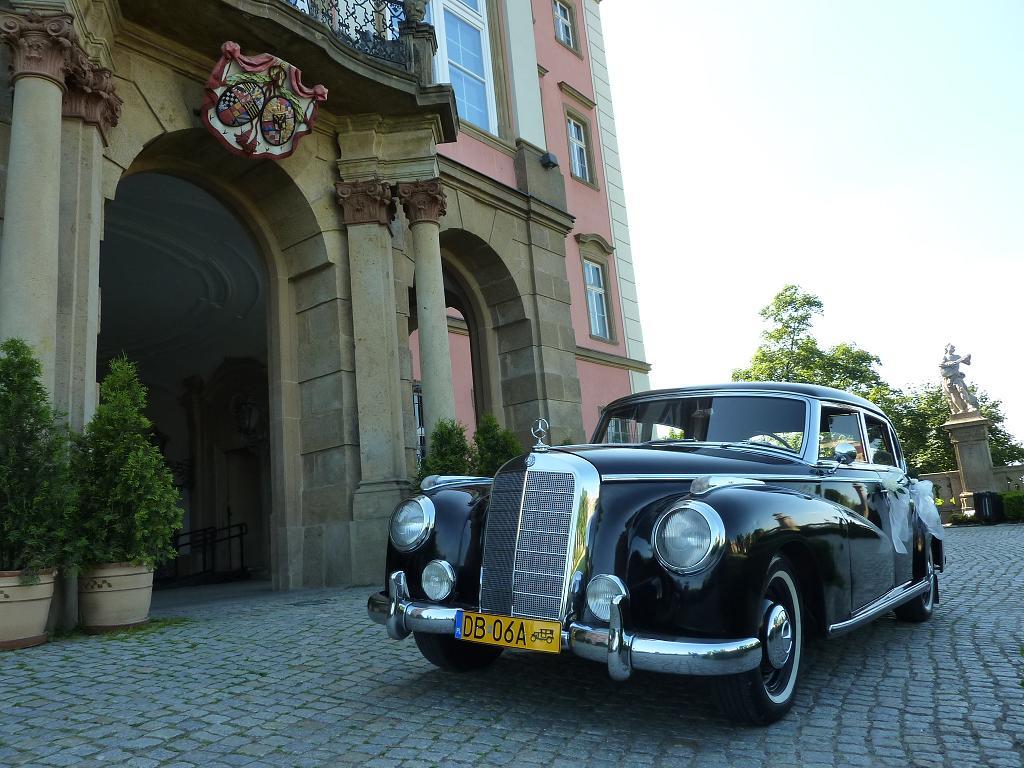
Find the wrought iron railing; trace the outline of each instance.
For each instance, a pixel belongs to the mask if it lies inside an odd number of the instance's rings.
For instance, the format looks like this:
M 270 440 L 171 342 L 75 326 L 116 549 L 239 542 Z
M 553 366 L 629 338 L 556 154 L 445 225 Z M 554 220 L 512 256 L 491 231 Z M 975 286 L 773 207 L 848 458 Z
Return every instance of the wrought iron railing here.
M 399 39 L 399 24 L 405 18 L 403 3 L 393 0 L 281 0 L 327 26 L 340 41 L 358 51 L 403 67 L 407 64 L 408 54 L 404 41 Z

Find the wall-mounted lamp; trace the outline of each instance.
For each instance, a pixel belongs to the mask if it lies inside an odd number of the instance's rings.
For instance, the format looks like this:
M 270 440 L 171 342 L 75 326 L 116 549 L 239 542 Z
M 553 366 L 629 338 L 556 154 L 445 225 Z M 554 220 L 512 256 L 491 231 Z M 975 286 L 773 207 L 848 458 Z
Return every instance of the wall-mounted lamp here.
M 541 165 L 546 169 L 551 169 L 559 166 L 559 162 L 554 153 L 547 152 L 539 157 Z

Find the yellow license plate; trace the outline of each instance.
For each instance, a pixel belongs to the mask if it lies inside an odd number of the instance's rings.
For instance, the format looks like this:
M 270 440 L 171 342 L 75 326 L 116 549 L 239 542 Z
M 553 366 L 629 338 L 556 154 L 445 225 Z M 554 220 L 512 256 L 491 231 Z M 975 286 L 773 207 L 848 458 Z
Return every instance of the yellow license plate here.
M 458 610 L 456 617 L 454 636 L 458 639 L 473 642 L 519 649 L 552 653 L 560 653 L 561 626 L 558 622 L 524 618 L 518 618 Z

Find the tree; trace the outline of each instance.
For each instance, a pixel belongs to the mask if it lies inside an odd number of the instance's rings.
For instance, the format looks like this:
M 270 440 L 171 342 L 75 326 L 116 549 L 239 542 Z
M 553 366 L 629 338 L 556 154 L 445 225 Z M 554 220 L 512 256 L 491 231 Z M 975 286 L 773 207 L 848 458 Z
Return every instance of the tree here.
M 842 343 L 823 351 L 810 331 L 814 317 L 823 313 L 823 304 L 818 297 L 803 291 L 796 285 L 789 284 L 773 297 L 772 302 L 761 310 L 760 314 L 770 325 L 762 334 L 763 342 L 755 352 L 748 368 L 734 370 L 732 377 L 734 381 L 763 381 L 796 382 L 830 386 L 866 396 L 877 389 L 889 389 L 873 366 L 880 364 L 880 358 L 850 343 Z
M 912 475 L 956 470 L 955 455 L 947 433 L 941 426 L 951 417 L 946 399 L 937 383 L 902 391 L 892 387 L 882 379 L 875 367 L 881 363 L 880 358 L 850 342 L 843 342 L 823 351 L 810 331 L 814 317 L 823 313 L 823 304 L 819 298 L 793 285 L 786 285 L 759 314 L 770 324 L 762 334 L 763 342 L 754 353 L 749 367 L 734 370 L 732 380 L 796 382 L 827 386 L 855 393 L 877 404 L 894 422 Z M 978 390 L 982 414 L 992 422 L 989 431 L 994 466 L 1024 462 L 1024 447 L 1005 431 L 1000 402 Z
M 29 580 L 39 571 L 66 564 L 71 558 L 68 550 L 68 525 L 74 513 L 76 490 L 70 471 L 69 436 L 63 421 L 51 406 L 48 393 L 41 381 L 41 366 L 26 343 L 19 339 L 9 339 L 0 344 L 0 571 L 25 571 Z
M 174 557 L 178 554 L 171 544 L 174 534 L 181 528 L 183 512 L 171 474 L 159 450 L 150 440 L 152 424 L 144 414 L 148 393 L 138 378 L 136 366 L 122 357 L 114 360 L 101 385 L 99 406 L 77 443 L 75 468 L 82 494 L 77 525 L 85 564 L 125 562 L 151 566 Z
M 474 472 L 479 476 L 492 477 L 497 473 L 498 469 L 508 461 L 523 453 L 523 448 L 517 437 L 509 430 L 501 428 L 496 418 L 490 414 L 485 414 L 481 417 L 474 436 L 475 452 Z
M 420 469 L 416 482 L 416 486 L 425 478 L 432 475 L 469 475 L 474 462 L 474 458 L 466 436 L 466 427 L 455 420 L 439 420 L 431 433 L 427 452 L 420 465 Z
M 949 406 L 939 384 L 932 384 L 910 389 L 906 392 L 890 390 L 885 397 L 873 399 L 891 418 L 896 428 L 912 474 L 922 474 L 957 470 L 955 454 L 947 432 L 941 427 L 950 417 Z M 1024 463 L 1024 447 L 1005 430 L 1001 402 L 993 399 L 985 392 L 975 392 L 980 402 L 982 415 L 991 421 L 989 429 L 989 442 L 994 466 Z

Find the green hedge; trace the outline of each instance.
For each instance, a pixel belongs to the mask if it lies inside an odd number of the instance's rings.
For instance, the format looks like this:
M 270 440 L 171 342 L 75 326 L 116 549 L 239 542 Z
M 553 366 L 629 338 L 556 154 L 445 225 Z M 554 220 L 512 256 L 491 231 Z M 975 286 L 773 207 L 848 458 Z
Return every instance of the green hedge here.
M 1003 502 L 1005 516 L 1008 521 L 1015 522 L 1024 522 L 1024 491 L 1015 491 L 1001 494 Z

